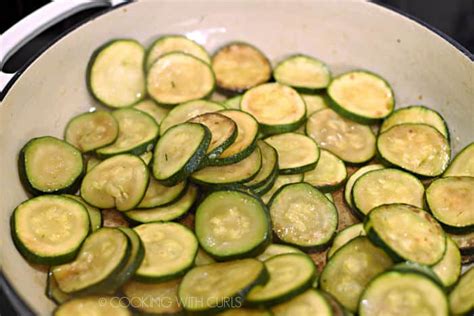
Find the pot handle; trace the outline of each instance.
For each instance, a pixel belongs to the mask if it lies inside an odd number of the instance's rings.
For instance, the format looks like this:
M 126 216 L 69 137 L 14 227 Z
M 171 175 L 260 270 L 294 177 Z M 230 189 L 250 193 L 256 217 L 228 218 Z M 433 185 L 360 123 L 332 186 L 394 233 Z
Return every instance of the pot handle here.
M 35 11 L 24 18 L 10 28 L 0 36 L 1 45 L 0 56 L 0 95 L 4 96 L 4 91 L 11 80 L 15 77 L 15 73 L 4 73 L 3 67 L 7 60 L 19 49 L 29 41 L 44 30 L 70 16 L 84 10 L 96 7 L 104 7 L 116 5 L 126 1 L 120 0 L 55 0 Z

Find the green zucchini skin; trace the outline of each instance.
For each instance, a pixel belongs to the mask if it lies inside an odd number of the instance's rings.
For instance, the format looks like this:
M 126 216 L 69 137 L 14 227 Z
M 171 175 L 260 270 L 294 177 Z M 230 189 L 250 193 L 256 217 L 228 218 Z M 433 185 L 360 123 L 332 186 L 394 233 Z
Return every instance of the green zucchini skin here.
M 60 290 L 55 279 L 54 280 L 54 276 L 52 273 L 50 268 L 47 275 L 45 294 L 45 295 L 55 303 L 59 305 L 67 301 L 72 298 L 72 295 L 67 294 Z
M 272 173 L 267 179 L 264 183 L 257 187 L 250 187 L 257 195 L 261 196 L 270 191 L 277 179 L 279 174 L 278 169 L 278 165 L 277 163 Z
M 439 278 L 433 271 L 431 268 L 425 265 L 420 264 L 413 262 L 407 261 L 405 262 L 399 263 L 390 268 L 390 270 L 394 271 L 419 274 L 429 278 L 440 287 L 444 289 L 444 286 L 442 282 Z

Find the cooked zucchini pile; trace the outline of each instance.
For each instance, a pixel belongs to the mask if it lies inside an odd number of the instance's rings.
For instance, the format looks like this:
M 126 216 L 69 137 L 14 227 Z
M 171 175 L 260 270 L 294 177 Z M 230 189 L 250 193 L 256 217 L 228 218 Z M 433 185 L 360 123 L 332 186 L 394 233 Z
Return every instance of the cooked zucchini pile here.
M 474 261 L 474 144 L 467 145 L 450 164 L 450 134 L 442 115 L 420 104 L 395 110 L 394 94 L 388 82 L 377 74 L 363 70 L 350 71 L 333 78 L 328 66 L 314 57 L 297 53 L 277 62 L 273 70 L 268 59 L 259 49 L 247 43 L 235 42 L 225 45 L 210 57 L 203 47 L 182 35 L 160 37 L 147 49 L 133 39 L 112 40 L 93 53 L 87 72 L 87 83 L 92 96 L 105 107 L 73 117 L 65 128 L 64 140 L 48 135 L 29 140 L 20 151 L 18 162 L 20 178 L 31 198 L 18 205 L 11 216 L 11 236 L 20 253 L 32 264 L 48 265 L 46 295 L 58 305 L 54 315 L 289 315 L 449 315 L 467 315 L 474 311 L 474 268 L 461 274 L 462 264 Z

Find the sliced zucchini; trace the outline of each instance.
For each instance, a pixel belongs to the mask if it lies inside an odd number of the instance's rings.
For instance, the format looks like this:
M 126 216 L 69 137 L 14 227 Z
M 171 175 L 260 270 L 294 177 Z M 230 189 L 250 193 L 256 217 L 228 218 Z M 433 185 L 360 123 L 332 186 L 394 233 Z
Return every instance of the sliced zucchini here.
M 319 159 L 315 168 L 312 170 L 305 172 L 303 181 L 308 183 L 314 186 L 320 190 L 324 192 L 333 191 L 339 188 L 347 178 L 347 171 L 344 162 L 330 152 L 325 150 L 321 150 Z
M 270 244 L 260 255 L 256 257 L 257 259 L 261 261 L 265 261 L 268 259 L 278 255 L 285 254 L 294 253 L 298 253 L 303 254 L 303 252 L 299 249 L 288 245 L 278 244 Z
M 207 100 L 195 100 L 193 101 L 187 102 L 174 107 L 162 121 L 160 128 L 160 134 L 161 136 L 170 128 L 174 126 L 185 122 L 199 115 L 207 113 L 219 111 L 225 108 L 219 103 Z
M 262 196 L 262 199 L 265 204 L 268 204 L 270 200 L 277 191 L 283 186 L 290 183 L 295 183 L 302 182 L 303 180 L 303 174 L 295 174 L 293 175 L 278 175 L 271 189 Z
M 334 199 L 331 193 L 326 193 L 324 194 L 327 199 L 331 202 L 334 203 Z
M 302 316 L 331 316 L 333 315 L 330 304 L 328 302 L 321 293 L 313 289 L 310 289 L 305 292 L 299 295 L 288 301 L 273 307 L 272 310 L 274 316 L 291 316 L 295 315 Z
M 118 229 L 124 233 L 128 237 L 130 244 L 130 255 L 122 270 L 115 274 L 116 287 L 112 292 L 114 293 L 134 275 L 142 263 L 144 259 L 145 255 L 145 249 L 144 245 L 139 236 L 134 229 L 125 227 L 119 227 Z
M 219 314 L 219 316 L 273 316 L 273 315 L 270 311 L 263 309 L 256 309 L 244 308 L 236 307 L 238 308 L 234 308 L 224 311 L 225 312 Z
M 112 112 L 113 117 L 117 120 L 119 128 L 119 133 L 115 142 L 108 146 L 100 148 L 95 152 L 101 157 L 108 157 L 119 154 L 128 153 L 136 155 L 139 155 L 147 151 L 153 145 L 159 134 L 159 127 L 155 120 L 149 115 L 141 111 L 130 108 L 122 109 Z
M 183 181 L 192 173 L 200 167 L 201 163 L 205 157 L 211 138 L 211 134 L 208 128 L 203 125 L 195 123 L 182 123 L 171 128 L 159 139 L 155 147 L 153 165 L 152 163 L 153 176 L 161 183 L 168 186 L 173 186 Z
M 275 148 L 278 154 L 278 166 L 280 174 L 296 174 L 312 170 L 315 168 L 320 156 L 320 151 L 318 146 L 314 140 L 307 136 L 296 133 L 284 133 L 282 134 L 274 135 L 267 138 L 265 140 L 268 144 Z
M 90 231 L 93 232 L 102 227 L 102 215 L 99 209 L 96 208 L 90 205 L 81 198 L 80 196 L 65 194 L 64 196 L 68 198 L 72 199 L 82 204 L 86 209 L 88 213 L 90 222 Z
M 178 287 L 182 279 L 176 279 L 164 282 L 151 284 L 134 281 L 130 281 L 123 286 L 122 290 L 134 308 L 140 312 L 147 314 L 158 315 L 172 315 L 182 312 L 182 308 L 177 296 L 178 292 Z
M 84 163 L 83 158 L 79 150 L 67 143 L 54 137 L 47 136 L 32 139 L 21 149 L 18 161 L 18 166 L 20 178 L 25 189 L 33 195 L 48 194 L 54 193 L 58 194 L 63 193 L 75 193 L 79 187 L 82 176 L 84 172 Z
M 469 255 L 474 254 L 474 232 L 469 232 L 471 233 L 457 234 L 447 234 L 456 244 L 460 250 L 462 255 Z
M 237 126 L 237 136 L 233 143 L 217 158 L 212 160 L 210 163 L 214 165 L 223 165 L 235 163 L 249 156 L 254 151 L 259 131 L 259 126 L 256 120 L 250 115 L 239 110 L 226 110 L 218 112 L 221 114 L 229 118 L 235 122 Z
M 388 117 L 384 121 L 380 128 L 379 133 L 383 133 L 392 127 L 396 125 L 404 124 L 409 123 L 413 123 L 426 124 L 431 126 L 438 130 L 443 136 L 449 139 L 449 132 L 446 123 L 440 114 L 434 110 L 428 108 L 424 106 L 419 105 L 415 105 L 399 109 L 395 111 Z
M 138 234 L 144 245 L 145 249 L 145 257 L 135 274 L 134 278 L 139 281 L 148 282 L 157 282 L 172 279 L 184 275 L 189 268 L 193 265 L 198 249 L 198 243 L 195 236 L 189 229 L 182 225 L 177 223 L 167 222 L 169 223 L 153 223 L 143 224 L 134 228 L 135 232 Z
M 269 80 L 272 72 L 270 63 L 263 53 L 253 46 L 246 43 L 239 42 L 237 43 L 231 43 L 219 49 L 212 58 L 212 67 L 216 77 L 217 85 L 222 89 L 236 92 L 240 92 L 246 90 Z
M 114 228 L 101 228 L 89 236 L 84 242 L 75 260 L 69 263 L 52 267 L 52 271 L 60 290 L 68 294 L 75 293 L 73 294 L 109 293 L 114 291 L 117 287 L 121 285 L 115 278 L 116 274 L 124 268 L 127 263 L 130 256 L 131 247 L 129 238 L 121 230 Z
M 356 164 L 360 164 L 369 161 L 374 156 L 376 151 L 375 146 L 376 142 L 376 138 L 370 127 L 362 125 L 344 118 L 330 109 L 323 109 L 313 113 L 308 119 L 306 125 L 306 134 L 315 140 L 321 148 L 328 150 L 346 162 Z
M 215 79 L 214 74 L 210 66 L 205 62 L 191 55 L 179 52 L 172 52 L 159 57 L 148 70 L 146 81 L 147 92 L 151 98 L 160 104 L 173 105 L 210 96 L 214 90 L 215 84 Z
M 71 299 L 72 295 L 62 292 L 59 288 L 52 272 L 51 269 L 48 272 L 47 278 L 46 293 L 45 291 L 46 296 L 52 300 L 54 302 L 59 305 Z
M 64 263 L 73 260 L 77 254 L 82 243 L 90 231 L 90 223 L 88 214 L 86 209 L 81 203 L 67 197 L 52 195 L 46 195 L 33 198 L 22 203 L 16 207 L 11 217 L 11 230 L 12 238 L 19 252 L 31 263 L 44 264 L 50 265 Z
M 214 259 L 201 248 L 199 248 L 194 262 L 195 266 L 200 266 L 209 264 L 217 262 Z
M 306 118 L 309 118 L 310 115 L 315 112 L 319 110 L 328 108 L 328 106 L 323 96 L 322 95 L 314 94 L 301 94 L 306 106 Z M 304 126 L 303 129 L 304 131 Z
M 331 241 L 336 231 L 338 223 L 338 214 L 334 204 L 327 199 L 322 193 L 308 183 L 295 183 L 285 185 L 278 190 L 271 199 L 269 208 L 273 226 L 273 230 L 281 241 L 301 247 L 323 248 Z
M 460 251 L 456 244 L 452 239 L 447 236 L 447 241 L 446 250 L 444 255 L 442 259 L 436 264 L 432 267 L 433 271 L 439 278 L 442 282 L 445 287 L 448 288 L 455 283 L 458 279 L 461 273 L 461 256 Z
M 150 99 L 146 99 L 144 100 L 139 102 L 135 105 L 132 107 L 135 109 L 144 112 L 152 117 L 158 125 L 161 124 L 162 120 L 167 116 L 170 110 L 170 109 L 159 105 L 152 100 Z
M 352 316 L 354 315 L 350 312 L 344 307 L 330 294 L 326 292 L 322 291 L 320 293 L 326 300 L 329 304 L 331 308 L 332 312 L 331 316 Z
M 185 275 L 179 287 L 178 293 L 180 301 L 186 311 L 193 313 L 209 313 L 216 312 L 235 307 L 238 304 L 242 304 L 245 297 L 251 288 L 257 285 L 266 283 L 268 279 L 268 273 L 263 263 L 255 259 L 250 258 L 245 259 L 205 265 L 193 268 Z
M 107 316 L 111 315 L 118 316 L 131 316 L 132 314 L 125 304 L 122 303 L 120 298 L 116 297 L 102 296 L 87 296 L 85 297 L 75 298 L 59 306 L 53 313 L 54 316 L 92 316 L 90 315 L 99 316 Z
M 387 82 L 379 76 L 370 72 L 357 70 L 345 73 L 333 79 L 327 89 L 328 98 L 330 107 L 343 116 L 362 124 L 371 124 L 390 115 L 394 108 L 395 102 L 393 92 Z
M 224 151 L 226 149 L 233 144 L 237 137 L 238 131 L 236 123 L 231 119 L 221 114 L 217 113 L 206 113 L 195 117 L 188 121 L 190 122 L 204 124 L 211 132 L 211 140 L 209 146 L 207 150 L 207 158 L 211 160 L 219 157 Z
M 65 129 L 65 141 L 76 147 L 82 152 L 88 152 L 112 144 L 117 138 L 119 134 L 119 129 L 118 122 L 110 112 L 102 111 L 97 111 L 93 112 L 88 112 L 79 115 L 70 120 Z
M 370 213 L 373 208 L 384 204 L 403 203 L 422 208 L 424 203 L 424 186 L 417 178 L 410 174 L 397 169 L 387 168 L 385 169 L 378 169 L 370 171 L 359 177 L 355 182 L 352 189 L 352 204 L 358 215 L 363 217 Z
M 278 168 L 276 167 L 273 174 L 268 178 L 266 180 L 261 186 L 253 188 L 254 193 L 262 197 L 264 195 L 271 190 L 275 183 L 278 177 L 279 177 Z
M 113 40 L 98 48 L 93 54 L 90 59 L 87 71 L 87 82 L 89 90 L 94 98 L 105 105 L 114 108 L 128 107 L 136 103 L 145 97 L 145 78 L 142 67 L 145 55 L 145 50 L 137 41 L 129 39 Z
M 296 296 L 311 287 L 312 283 L 317 271 L 315 266 L 311 258 L 305 254 L 291 253 L 293 254 L 283 254 L 272 257 L 264 262 L 266 268 L 270 276 L 269 281 L 264 285 L 260 285 L 253 288 L 248 294 L 246 298 L 246 303 L 253 305 L 264 305 L 271 306 L 283 302 Z
M 218 260 L 224 260 L 246 257 L 261 253 L 271 239 L 271 225 L 266 206 L 257 198 L 247 193 L 239 191 L 215 191 L 207 196 L 197 208 L 195 218 L 195 232 L 198 240 L 202 248 Z
M 354 183 L 363 175 L 367 172 L 384 168 L 384 166 L 380 164 L 375 164 L 371 165 L 363 166 L 352 174 L 348 179 L 345 185 L 344 192 L 344 199 L 347 204 L 348 205 L 352 208 L 353 207 L 352 202 L 352 191 Z
M 93 168 L 99 164 L 102 160 L 97 158 L 97 157 L 92 156 L 87 160 L 86 169 L 86 173 L 90 172 Z
M 272 178 L 276 179 L 276 175 L 278 174 L 278 155 L 276 150 L 266 142 L 262 140 L 257 141 L 257 145 L 260 151 L 262 158 L 262 166 L 257 175 L 251 180 L 244 185 L 252 189 L 255 189 L 267 184 Z
M 423 315 L 444 316 L 448 316 L 448 302 L 443 290 L 438 284 L 428 277 L 420 273 L 414 272 L 389 271 L 378 275 L 373 279 L 363 293 L 361 297 L 358 311 L 360 316 L 385 315 Z
M 228 109 L 236 109 L 236 110 L 240 109 L 240 104 L 242 97 L 242 95 L 237 95 L 235 96 L 224 101 L 223 100 L 223 105 Z
M 376 244 L 384 248 L 389 255 L 397 261 L 405 260 L 427 265 L 433 265 L 441 260 L 446 250 L 446 235 L 441 227 L 429 213 L 419 208 L 405 204 L 386 204 L 375 208 L 368 215 L 364 223 L 364 229 L 371 240 Z
M 278 83 L 290 86 L 302 92 L 313 92 L 317 90 L 324 89 L 328 86 L 331 79 L 331 75 L 327 66 L 322 62 L 312 57 L 305 55 L 294 55 L 285 59 L 276 65 L 273 71 L 273 76 Z
M 147 151 L 140 155 L 139 156 L 147 166 L 149 166 L 152 160 L 153 156 L 153 152 L 151 151 Z
M 229 187 L 246 182 L 254 178 L 258 173 L 261 168 L 261 154 L 259 149 L 255 148 L 253 152 L 247 157 L 233 164 L 222 166 L 212 166 L 206 167 L 195 172 L 191 176 L 191 180 L 196 183 L 203 185 L 218 187 Z
M 187 182 L 183 181 L 175 185 L 170 187 L 162 185 L 158 181 L 151 177 L 149 182 L 148 187 L 144 196 L 137 208 L 144 208 L 148 209 L 171 204 L 177 201 L 186 191 Z
M 133 222 L 140 223 L 145 223 L 163 221 L 161 222 L 171 221 L 177 219 L 181 217 L 188 212 L 195 201 L 197 196 L 197 189 L 194 185 L 189 185 L 187 190 L 185 194 L 178 200 L 173 203 L 166 206 L 162 206 L 149 209 L 138 209 L 125 212 L 124 214 L 126 218 Z
M 451 313 L 457 315 L 468 315 L 474 311 L 474 269 L 472 266 L 468 271 L 464 273 L 459 281 L 449 295 L 449 305 Z
M 448 167 L 443 175 L 444 177 L 453 176 L 469 176 L 474 177 L 474 143 L 471 143 L 459 152 Z
M 378 136 L 377 141 L 377 149 L 380 156 L 389 163 L 418 175 L 428 177 L 433 177 L 443 174 L 449 163 L 451 150 L 448 140 L 434 128 L 425 124 L 403 124 L 396 125 Z
M 273 134 L 293 131 L 303 124 L 306 113 L 306 108 L 305 103 L 302 98 L 293 88 L 277 83 L 267 83 L 251 89 L 243 95 L 240 105 L 241 110 L 249 113 L 254 116 L 259 123 L 264 134 Z
M 98 208 L 104 209 L 111 208 L 115 208 L 120 211 L 126 211 L 132 209 L 138 205 L 145 194 L 149 180 L 149 174 L 148 169 L 144 162 L 138 157 L 132 155 L 125 154 L 114 156 L 103 161 L 95 167 L 85 176 L 81 186 L 81 197 L 88 203 Z
M 193 56 L 199 59 L 208 64 L 210 64 L 210 58 L 207 52 L 203 47 L 192 40 L 185 37 L 181 35 L 167 35 L 159 38 L 152 43 L 148 49 L 145 63 L 146 63 L 145 69 L 149 69 L 158 58 L 166 54 L 173 52 L 180 52 L 188 54 Z
M 361 236 L 365 236 L 366 234 L 362 223 L 358 223 L 347 227 L 339 232 L 334 239 L 332 245 L 327 254 L 328 258 L 331 258 L 337 250 L 338 250 L 350 241 L 355 238 Z
M 469 232 L 474 231 L 474 177 L 447 177 L 437 179 L 430 184 L 426 191 L 426 200 L 429 208 L 434 217 L 448 230 L 462 232 Z

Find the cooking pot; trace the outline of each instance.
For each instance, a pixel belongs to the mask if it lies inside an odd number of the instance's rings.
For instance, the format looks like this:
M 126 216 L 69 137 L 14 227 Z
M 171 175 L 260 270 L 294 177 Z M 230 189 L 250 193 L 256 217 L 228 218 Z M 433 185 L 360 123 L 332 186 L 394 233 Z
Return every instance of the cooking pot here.
M 441 35 L 405 16 L 370 2 L 356 1 L 249 1 L 153 1 L 149 0 L 127 3 L 90 20 L 70 32 L 48 48 L 21 73 L 13 76 L 2 73 L 2 100 L 0 108 L 0 169 L 0 225 L 2 284 L 11 300 L 21 313 L 49 314 L 55 305 L 44 295 L 46 273 L 28 264 L 16 250 L 10 236 L 9 221 L 13 208 L 27 198 L 19 180 L 16 164 L 19 150 L 30 138 L 42 135 L 62 136 L 66 123 L 72 116 L 98 106 L 86 90 L 85 73 L 89 57 L 97 47 L 113 38 L 133 38 L 148 46 L 159 34 L 183 34 L 202 44 L 211 53 L 222 44 L 234 40 L 242 40 L 257 45 L 273 62 L 291 53 L 307 53 L 328 62 L 334 75 L 355 68 L 363 68 L 376 72 L 389 81 L 395 93 L 397 108 L 413 104 L 425 104 L 440 112 L 447 121 L 452 135 L 452 146 L 454 154 L 474 138 L 474 66 L 472 55 Z M 54 9 L 28 21 L 27 28 L 15 28 L 20 39 L 10 38 L 3 57 L 15 48 L 17 44 L 48 23 L 77 9 L 79 4 L 104 1 L 56 1 Z

